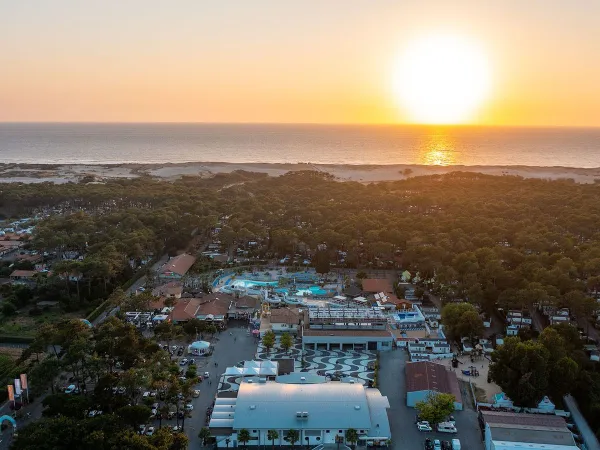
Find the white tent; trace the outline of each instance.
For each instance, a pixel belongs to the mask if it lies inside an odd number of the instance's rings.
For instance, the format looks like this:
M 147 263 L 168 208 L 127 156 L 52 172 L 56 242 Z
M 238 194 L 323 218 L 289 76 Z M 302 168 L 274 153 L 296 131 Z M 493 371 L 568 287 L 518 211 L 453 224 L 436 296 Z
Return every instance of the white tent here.
M 353 300 L 357 302 L 364 303 L 368 302 L 367 301 L 367 299 L 363 297 L 359 296 L 360 297 L 355 297 Z
M 208 352 L 210 348 L 210 343 L 205 341 L 196 341 L 194 342 L 188 346 L 188 353 L 194 355 L 202 355 Z
M 546 396 L 544 396 L 544 397 L 540 402 L 537 407 L 541 410 L 548 411 L 553 411 L 555 410 L 555 406 L 550 399 Z
M 257 367 L 245 367 L 242 371 L 242 375 L 245 376 L 256 376 L 260 374 L 260 369 Z
M 227 376 L 239 376 L 243 374 L 243 369 L 236 367 L 228 367 L 226 370 L 224 375 Z

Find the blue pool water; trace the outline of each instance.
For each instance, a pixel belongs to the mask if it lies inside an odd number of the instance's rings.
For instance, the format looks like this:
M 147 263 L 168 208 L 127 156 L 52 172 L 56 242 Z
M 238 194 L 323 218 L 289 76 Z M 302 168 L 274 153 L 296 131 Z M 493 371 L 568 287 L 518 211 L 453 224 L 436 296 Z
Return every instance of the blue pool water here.
M 279 282 L 275 281 L 269 282 L 263 281 L 247 280 L 241 279 L 238 279 L 231 281 L 231 285 L 235 287 L 243 287 L 245 288 L 255 286 L 277 286 Z

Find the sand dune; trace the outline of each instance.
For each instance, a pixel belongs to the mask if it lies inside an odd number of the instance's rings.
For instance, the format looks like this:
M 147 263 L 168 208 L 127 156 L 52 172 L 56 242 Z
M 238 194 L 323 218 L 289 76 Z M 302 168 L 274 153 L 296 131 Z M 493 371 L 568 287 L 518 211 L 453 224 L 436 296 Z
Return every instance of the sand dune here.
M 225 163 L 213 162 L 207 163 L 195 162 L 193 163 L 157 164 L 86 165 L 26 165 L 10 164 L 0 165 L 0 182 L 12 182 L 35 183 L 48 181 L 58 183 L 75 182 L 86 176 L 94 177 L 98 181 L 120 178 L 132 178 L 145 175 L 167 180 L 173 180 L 186 176 L 195 176 L 210 177 L 217 173 L 227 173 L 237 170 L 266 173 L 272 176 L 282 175 L 290 171 L 315 170 L 330 173 L 340 181 L 375 182 L 399 180 L 415 176 L 450 173 L 456 171 L 472 172 L 498 176 L 507 175 L 553 180 L 560 179 L 570 179 L 580 183 L 593 183 L 600 178 L 600 168 L 543 167 L 523 166 L 436 166 L 414 165 L 335 165 L 313 164 Z

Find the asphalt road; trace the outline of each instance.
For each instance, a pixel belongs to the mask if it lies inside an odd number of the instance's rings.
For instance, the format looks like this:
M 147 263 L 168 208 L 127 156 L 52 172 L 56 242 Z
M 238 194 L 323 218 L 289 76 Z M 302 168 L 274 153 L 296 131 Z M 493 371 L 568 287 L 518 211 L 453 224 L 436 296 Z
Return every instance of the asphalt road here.
M 458 431 L 457 435 L 434 432 L 419 432 L 415 426 L 416 409 L 406 406 L 405 383 L 405 365 L 408 359 L 407 353 L 402 349 L 398 349 L 380 353 L 379 387 L 383 395 L 387 396 L 390 404 L 388 415 L 392 432 L 392 448 L 396 450 L 422 450 L 424 446 L 424 440 L 428 437 L 432 439 L 449 440 L 456 438 L 460 439 L 463 449 L 476 450 L 483 450 L 484 446 L 479 429 L 476 411 L 467 405 L 465 400 L 465 409 L 454 413 Z
M 211 374 L 209 378 L 210 382 L 204 381 L 194 388 L 200 390 L 200 396 L 191 402 L 194 407 L 191 418 L 186 418 L 184 430 L 190 441 L 189 449 L 197 449 L 201 447 L 201 441 L 198 437 L 199 430 L 205 426 L 206 410 L 213 402 L 217 392 L 219 378 L 225 372 L 226 368 L 234 365 L 240 361 L 253 359 L 257 348 L 257 338 L 247 335 L 247 324 L 242 321 L 230 321 L 228 329 L 215 336 L 218 340 L 213 341 L 215 350 L 210 357 L 194 357 L 197 363 L 197 370 L 200 375 L 207 371 Z M 176 419 L 162 421 L 162 425 L 176 425 Z M 153 425 L 158 429 L 158 420 Z

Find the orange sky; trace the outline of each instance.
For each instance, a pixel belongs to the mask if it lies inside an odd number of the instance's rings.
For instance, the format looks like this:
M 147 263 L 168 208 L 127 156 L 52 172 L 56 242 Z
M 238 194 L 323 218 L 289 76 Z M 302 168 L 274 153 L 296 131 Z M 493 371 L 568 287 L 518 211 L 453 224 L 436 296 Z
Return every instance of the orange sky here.
M 0 121 L 136 121 L 367 123 L 410 123 L 411 117 L 400 107 L 393 93 L 394 69 L 400 54 L 415 35 L 441 31 L 461 35 L 483 46 L 493 68 L 492 95 L 471 123 L 504 125 L 600 126 L 600 1 L 594 0 L 565 1 L 561 0 L 506 0 L 502 2 L 389 0 L 306 0 L 302 2 L 227 0 L 221 2 L 140 0 L 92 2 L 73 0 L 39 0 L 35 2 L 0 2 L 0 47 L 2 51 L 0 94 Z

